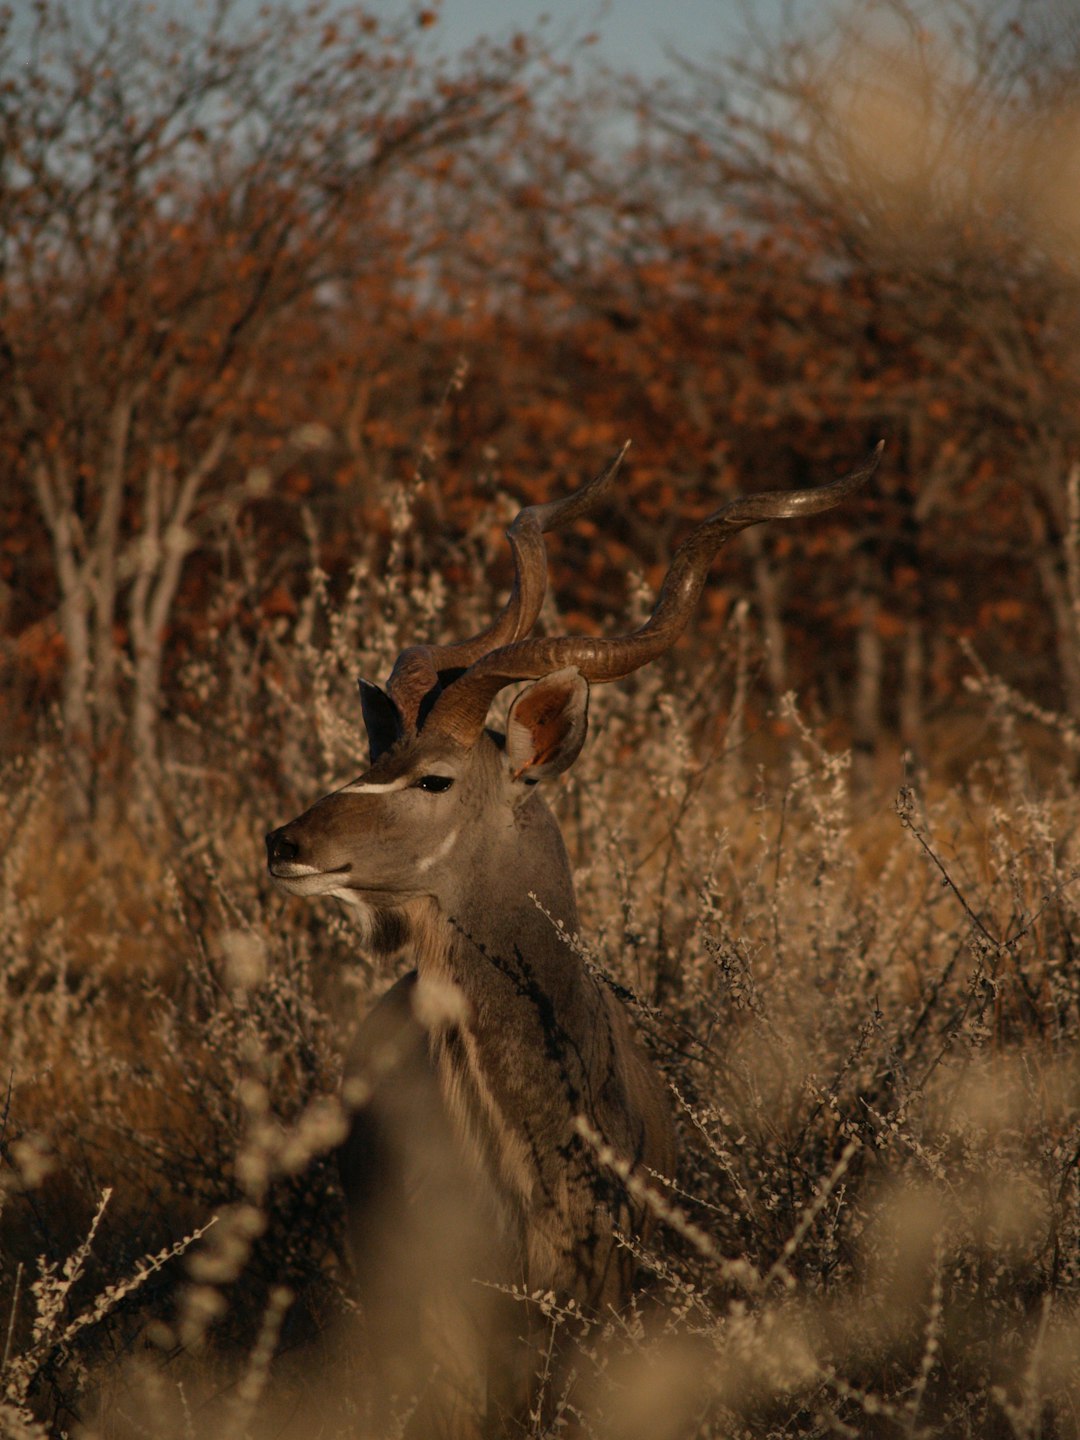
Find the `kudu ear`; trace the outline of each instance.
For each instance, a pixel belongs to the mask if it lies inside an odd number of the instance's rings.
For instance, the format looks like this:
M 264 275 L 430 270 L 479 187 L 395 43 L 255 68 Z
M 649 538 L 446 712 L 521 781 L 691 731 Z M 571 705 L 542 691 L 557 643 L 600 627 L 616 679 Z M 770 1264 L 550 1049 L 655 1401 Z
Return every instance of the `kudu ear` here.
M 394 700 L 379 687 L 361 678 L 358 682 L 363 718 L 369 742 L 371 763 L 373 763 L 400 739 L 404 731 L 402 717 Z
M 577 758 L 586 737 L 589 688 L 587 682 L 575 668 L 568 668 L 554 672 L 536 682 L 517 697 L 509 711 L 506 732 L 506 752 L 514 779 L 540 780 L 564 772 Z

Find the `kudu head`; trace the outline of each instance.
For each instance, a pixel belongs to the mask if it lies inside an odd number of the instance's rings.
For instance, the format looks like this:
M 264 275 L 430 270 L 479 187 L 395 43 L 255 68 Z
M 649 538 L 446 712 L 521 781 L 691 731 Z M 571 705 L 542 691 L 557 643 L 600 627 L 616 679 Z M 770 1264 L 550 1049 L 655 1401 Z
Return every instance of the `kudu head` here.
M 524 508 L 507 531 L 515 560 L 516 580 L 504 611 L 480 634 L 456 645 L 411 647 L 399 656 L 385 689 L 359 682 L 372 762 L 369 770 L 266 837 L 270 873 L 281 888 L 298 895 L 331 894 L 362 909 L 374 948 L 397 949 L 404 932 L 394 918 L 412 901 L 428 895 L 451 911 L 463 886 L 482 895 L 523 827 L 533 835 L 533 865 L 560 847 L 553 823 L 532 786 L 572 765 L 586 737 L 589 684 L 619 680 L 670 648 L 688 622 L 715 554 L 730 534 L 763 521 L 819 513 L 837 505 L 868 478 L 877 464 L 880 445 L 865 465 L 839 481 L 813 490 L 761 493 L 732 500 L 698 525 L 676 553 L 651 616 L 636 632 L 620 637 L 530 637 L 547 589 L 544 533 L 591 513 L 606 495 L 625 452 L 585 487 L 560 501 Z M 502 688 L 532 680 L 511 706 L 504 737 L 485 729 L 490 705 Z M 543 876 L 529 875 L 523 888 L 544 892 Z M 491 906 L 505 902 L 493 888 Z

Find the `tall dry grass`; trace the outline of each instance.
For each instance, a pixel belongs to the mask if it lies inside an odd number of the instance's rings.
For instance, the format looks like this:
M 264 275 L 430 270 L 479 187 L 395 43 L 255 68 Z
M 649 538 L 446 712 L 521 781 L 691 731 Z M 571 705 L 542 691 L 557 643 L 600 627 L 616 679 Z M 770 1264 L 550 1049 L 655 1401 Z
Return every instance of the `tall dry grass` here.
M 876 792 L 853 794 L 848 756 L 827 751 L 793 699 L 767 730 L 746 721 L 754 650 L 742 632 L 691 680 L 657 669 L 595 693 L 588 748 L 555 799 L 578 876 L 583 956 L 623 994 L 671 1088 L 683 1138 L 677 1190 L 651 1199 L 659 1224 L 640 1258 L 640 1296 L 627 1315 L 582 1317 L 551 1296 L 520 1296 L 578 1343 L 572 1385 L 549 1399 L 559 1428 L 608 1440 L 801 1435 L 1061 1437 L 1080 1433 L 1080 1191 L 1080 969 L 1080 853 L 1074 737 L 973 669 L 974 697 L 996 738 L 960 782 L 881 761 Z M 462 547 L 477 599 L 453 603 L 410 529 L 402 493 L 391 567 L 381 575 L 360 559 L 348 595 L 332 602 L 317 566 L 301 613 L 251 634 L 229 618 L 245 608 L 223 596 L 214 663 L 191 666 L 158 792 L 121 804 L 108 831 L 86 832 L 65 816 L 65 758 L 51 738 L 9 766 L 0 789 L 0 1057 L 0 1435 L 174 1439 L 367 1434 L 362 1318 L 350 1301 L 332 1149 L 342 1135 L 338 1057 L 351 1024 L 389 980 L 359 949 L 345 914 L 275 894 L 264 877 L 261 834 L 363 763 L 353 676 L 383 677 L 398 647 L 425 634 L 468 629 L 486 606 L 487 526 Z M 1060 764 L 1032 763 L 1034 726 L 1053 740 Z M 620 1163 L 595 1136 L 598 1166 Z

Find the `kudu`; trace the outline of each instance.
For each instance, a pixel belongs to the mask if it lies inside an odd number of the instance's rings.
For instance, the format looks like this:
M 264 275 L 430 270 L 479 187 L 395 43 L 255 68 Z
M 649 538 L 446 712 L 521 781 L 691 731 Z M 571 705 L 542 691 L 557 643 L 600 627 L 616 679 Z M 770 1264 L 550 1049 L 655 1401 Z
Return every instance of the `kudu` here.
M 578 927 L 571 873 L 559 830 L 534 784 L 567 770 L 585 742 L 589 685 L 624 677 L 669 649 L 688 621 L 715 553 L 727 537 L 750 524 L 828 511 L 867 479 L 877 461 L 822 489 L 737 497 L 699 525 L 676 553 L 651 618 L 635 632 L 619 638 L 531 637 L 547 586 L 544 533 L 593 512 L 611 485 L 621 458 L 565 500 L 523 508 L 508 531 L 517 573 L 506 609 L 483 632 L 462 643 L 408 648 L 398 658 L 385 689 L 359 682 L 372 768 L 266 837 L 270 874 L 290 894 L 335 896 L 353 906 L 369 952 L 407 952 L 414 967 L 387 992 L 364 1021 L 346 1066 L 346 1098 L 356 1108 L 341 1159 L 357 1279 L 383 1399 L 417 1397 L 408 1435 L 472 1438 L 507 1433 L 528 1400 L 538 1358 L 529 1343 L 529 1303 L 509 1298 L 514 1288 L 599 1312 L 626 1300 L 632 1265 L 615 1232 L 640 1232 L 645 1218 L 622 1184 L 599 1170 L 576 1122 L 582 1116 L 645 1180 L 672 1175 L 676 1143 L 664 1085 L 633 1037 L 624 1007 L 569 942 Z M 532 680 L 511 703 L 504 736 L 486 729 L 489 708 L 501 689 Z

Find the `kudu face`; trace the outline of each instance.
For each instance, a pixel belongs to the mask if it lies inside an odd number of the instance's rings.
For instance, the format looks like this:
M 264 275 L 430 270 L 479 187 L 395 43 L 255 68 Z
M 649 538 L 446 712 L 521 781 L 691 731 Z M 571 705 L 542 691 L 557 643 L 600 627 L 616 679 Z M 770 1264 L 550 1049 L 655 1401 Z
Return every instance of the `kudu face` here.
M 319 800 L 301 816 L 266 836 L 269 872 L 280 888 L 297 895 L 331 895 L 367 913 L 368 940 L 397 938 L 397 930 L 385 915 L 415 899 L 431 895 L 448 915 L 460 909 L 464 892 L 485 885 L 494 890 L 525 806 L 535 811 L 533 829 L 554 831 L 554 823 L 533 788 L 536 782 L 565 770 L 578 755 L 586 734 L 588 685 L 574 669 L 546 677 L 523 692 L 509 710 L 506 737 L 483 730 L 468 745 L 430 728 L 409 735 L 394 700 L 374 686 L 361 685 L 373 764 L 362 776 Z M 543 876 L 524 876 L 522 882 L 543 890 Z
M 356 906 L 392 907 L 427 894 L 448 904 L 459 887 L 454 878 L 468 873 L 513 825 L 518 806 L 538 802 L 531 789 L 534 779 L 513 776 L 504 747 L 485 732 L 470 749 L 441 738 L 408 740 L 380 759 L 359 778 L 320 799 L 301 816 L 266 836 L 269 870 L 279 888 L 296 895 L 330 895 Z
M 467 861 L 485 815 L 497 826 L 500 809 L 511 802 L 503 782 L 501 755 L 487 736 L 469 751 L 442 739 L 425 742 L 422 736 L 383 756 L 359 778 L 322 798 L 299 817 L 266 836 L 270 872 L 280 889 L 299 895 L 329 894 L 350 903 L 391 904 L 438 892 L 445 868 Z

